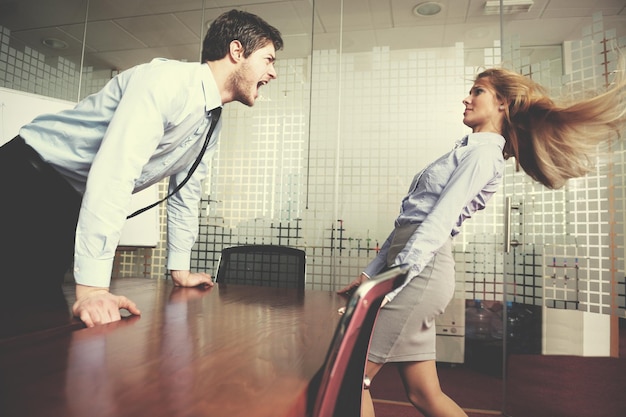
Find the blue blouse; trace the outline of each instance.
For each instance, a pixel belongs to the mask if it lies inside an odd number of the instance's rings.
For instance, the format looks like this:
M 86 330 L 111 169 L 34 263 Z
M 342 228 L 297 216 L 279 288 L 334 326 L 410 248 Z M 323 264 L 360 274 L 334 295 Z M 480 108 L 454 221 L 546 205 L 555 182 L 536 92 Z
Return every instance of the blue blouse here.
M 416 223 L 421 223 L 403 249 L 396 257 L 394 264 L 405 263 L 411 265 L 410 277 L 414 277 L 419 274 L 449 237 L 457 235 L 463 222 L 477 211 L 485 208 L 487 202 L 496 191 L 502 179 L 505 163 L 502 152 L 506 140 L 501 135 L 489 132 L 481 132 L 467 135 L 457 143 L 454 149 L 433 162 L 414 177 L 408 193 L 402 201 L 399 215 L 394 224 L 398 227 Z M 394 235 L 395 229 L 385 241 L 375 259 L 365 268 L 364 273 L 371 277 L 380 272 L 386 265 L 387 254 Z M 407 283 L 386 296 L 391 301 Z

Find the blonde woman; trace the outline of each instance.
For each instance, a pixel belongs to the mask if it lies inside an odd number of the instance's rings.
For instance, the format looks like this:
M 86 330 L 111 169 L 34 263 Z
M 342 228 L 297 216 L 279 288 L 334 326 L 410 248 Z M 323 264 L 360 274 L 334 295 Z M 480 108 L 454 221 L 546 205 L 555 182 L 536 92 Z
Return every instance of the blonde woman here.
M 550 99 L 542 87 L 525 76 L 505 69 L 490 69 L 478 74 L 464 104 L 463 123 L 473 131 L 458 142 L 454 149 L 433 162 L 415 176 L 408 193 L 404 198 L 393 230 L 376 257 L 365 269 L 362 274 L 339 292 L 347 292 L 391 265 L 406 263 L 412 266 L 405 284 L 388 295 L 382 308 L 373 335 L 365 373 L 372 380 L 385 363 L 396 363 L 410 401 L 424 416 L 466 416 L 465 412 L 450 398 L 441 391 L 435 363 L 435 317 L 443 312 L 454 293 L 454 262 L 451 249 L 451 239 L 458 233 L 463 222 L 484 207 L 496 191 L 502 178 L 506 158 L 515 157 L 517 165 L 531 177 L 551 189 L 560 188 L 568 179 L 584 175 L 592 168 L 590 161 L 596 145 L 623 129 L 625 121 L 625 83 L 622 74 L 617 74 L 616 81 L 608 91 L 592 98 L 560 106 Z M 362 413 L 364 417 L 374 417 L 374 410 L 369 391 L 364 391 Z

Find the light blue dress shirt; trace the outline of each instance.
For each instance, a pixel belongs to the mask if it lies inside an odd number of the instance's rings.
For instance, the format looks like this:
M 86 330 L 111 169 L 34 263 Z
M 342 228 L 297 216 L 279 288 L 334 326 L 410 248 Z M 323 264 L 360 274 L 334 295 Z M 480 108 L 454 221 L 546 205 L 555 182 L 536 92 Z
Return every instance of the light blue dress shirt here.
M 496 191 L 502 179 L 505 163 L 502 152 L 506 140 L 499 134 L 487 132 L 469 134 L 457 143 L 455 148 L 432 163 L 414 177 L 408 193 L 402 201 L 400 213 L 395 222 L 396 228 L 420 222 L 420 225 L 412 235 L 402 251 L 396 256 L 394 265 L 405 263 L 411 266 L 410 277 L 416 277 L 430 261 L 436 252 L 450 237 L 459 233 L 462 223 L 477 211 L 485 208 L 487 202 Z M 385 241 L 375 259 L 365 268 L 364 273 L 371 277 L 380 272 L 386 265 L 387 254 L 394 235 L 395 229 Z M 407 283 L 387 296 L 391 301 Z
M 136 66 L 117 75 L 100 91 L 84 99 L 72 109 L 53 114 L 39 116 L 20 130 L 20 135 L 83 196 L 76 233 L 74 276 L 78 284 L 107 287 L 109 285 L 115 251 L 130 207 L 131 195 L 169 176 L 170 191 L 185 178 L 189 169 L 199 154 L 210 126 L 212 109 L 222 106 L 220 94 L 208 64 L 180 62 L 162 59 L 156 59 L 149 63 Z M 168 200 L 168 269 L 189 270 L 191 249 L 198 234 L 198 215 L 202 181 L 207 175 L 209 160 L 215 149 L 221 126 L 219 122 L 201 163 L 185 186 Z

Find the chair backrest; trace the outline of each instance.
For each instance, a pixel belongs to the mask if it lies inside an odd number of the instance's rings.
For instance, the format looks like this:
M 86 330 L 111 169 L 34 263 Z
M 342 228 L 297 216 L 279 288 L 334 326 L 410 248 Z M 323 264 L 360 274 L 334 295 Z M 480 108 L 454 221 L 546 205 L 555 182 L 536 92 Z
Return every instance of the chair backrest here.
M 376 276 L 359 286 L 346 305 L 346 310 L 337 327 L 324 364 L 318 373 L 316 380 L 312 386 L 316 393 L 309 391 L 309 399 L 313 401 L 309 414 L 313 417 L 359 417 L 361 412 L 361 398 L 365 374 L 365 367 L 372 333 L 379 310 L 385 295 L 402 284 L 406 278 L 409 268 L 405 265 L 400 265 Z
M 280 245 L 243 245 L 230 247 L 222 250 L 215 279 L 220 283 L 304 289 L 306 264 L 306 255 L 304 250 Z

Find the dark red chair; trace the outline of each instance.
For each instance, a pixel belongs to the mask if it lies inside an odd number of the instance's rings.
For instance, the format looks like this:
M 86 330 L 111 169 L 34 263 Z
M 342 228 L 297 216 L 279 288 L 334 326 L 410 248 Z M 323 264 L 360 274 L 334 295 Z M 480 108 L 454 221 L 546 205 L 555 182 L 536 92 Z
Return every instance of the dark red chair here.
M 337 327 L 323 366 L 317 374 L 309 394 L 309 417 L 359 417 L 361 410 L 361 397 L 365 379 L 365 369 L 371 336 L 380 307 L 385 295 L 402 284 L 406 278 L 409 269 L 405 264 L 391 269 L 374 277 L 369 281 L 361 284 L 348 301 L 346 306 L 346 310 Z

